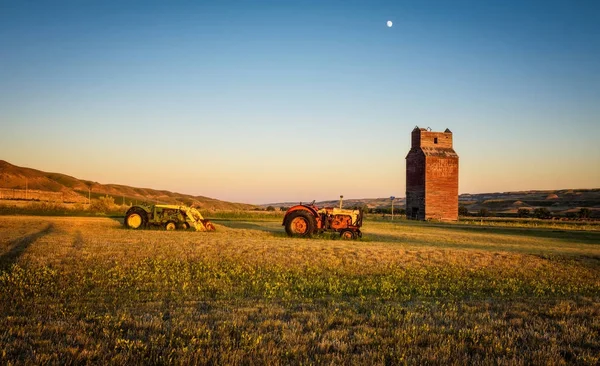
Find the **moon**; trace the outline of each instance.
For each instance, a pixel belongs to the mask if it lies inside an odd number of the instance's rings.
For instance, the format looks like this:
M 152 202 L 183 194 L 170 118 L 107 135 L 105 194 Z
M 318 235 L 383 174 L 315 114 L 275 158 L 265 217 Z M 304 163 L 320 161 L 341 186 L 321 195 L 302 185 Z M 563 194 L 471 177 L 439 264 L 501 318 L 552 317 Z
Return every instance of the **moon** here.
M 391 28 L 393 24 L 394 23 L 390 20 L 388 20 L 386 24 L 388 25 L 386 26 Z

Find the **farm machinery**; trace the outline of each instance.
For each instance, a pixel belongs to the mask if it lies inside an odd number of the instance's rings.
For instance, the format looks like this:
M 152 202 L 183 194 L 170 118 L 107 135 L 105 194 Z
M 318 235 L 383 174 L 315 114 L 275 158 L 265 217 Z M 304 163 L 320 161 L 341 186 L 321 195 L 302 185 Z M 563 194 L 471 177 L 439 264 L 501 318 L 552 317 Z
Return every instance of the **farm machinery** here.
M 315 234 L 325 232 L 339 232 L 342 239 L 355 239 L 362 236 L 360 229 L 362 225 L 363 213 L 361 209 L 341 209 L 342 205 L 340 200 L 340 208 L 325 207 L 320 209 L 314 205 L 314 201 L 310 204 L 299 204 L 288 209 L 284 217 L 282 225 L 285 226 L 286 233 L 290 236 L 297 237 L 309 237 Z
M 175 230 L 179 229 L 184 230 L 194 227 L 196 231 L 215 231 L 215 227 L 210 221 L 203 218 L 199 211 L 194 208 L 186 206 L 157 204 L 155 205 L 135 205 L 128 209 L 125 216 L 124 223 L 125 227 L 133 229 L 145 228 L 148 226 L 156 226 L 163 227 L 167 230 Z

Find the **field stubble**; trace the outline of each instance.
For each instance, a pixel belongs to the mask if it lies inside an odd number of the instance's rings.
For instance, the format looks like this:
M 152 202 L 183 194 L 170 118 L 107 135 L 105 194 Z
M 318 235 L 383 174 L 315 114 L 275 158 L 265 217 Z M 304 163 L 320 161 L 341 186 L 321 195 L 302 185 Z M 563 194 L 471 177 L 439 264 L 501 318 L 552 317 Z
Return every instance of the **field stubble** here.
M 600 232 L 373 222 L 366 222 L 364 240 L 344 241 L 325 235 L 311 240 L 286 238 L 279 221 L 216 221 L 217 232 L 210 233 L 125 230 L 118 221 L 106 218 L 77 218 L 4 216 L 0 220 L 0 363 L 164 363 L 277 364 L 302 363 L 389 364 L 406 363 L 506 363 L 510 364 L 574 362 L 593 365 L 600 362 Z

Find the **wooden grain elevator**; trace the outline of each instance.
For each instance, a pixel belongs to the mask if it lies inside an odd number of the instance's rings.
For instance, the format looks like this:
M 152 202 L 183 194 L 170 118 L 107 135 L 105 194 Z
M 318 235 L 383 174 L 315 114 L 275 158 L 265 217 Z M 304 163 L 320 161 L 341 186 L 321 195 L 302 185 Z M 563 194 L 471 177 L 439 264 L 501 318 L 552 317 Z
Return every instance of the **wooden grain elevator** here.
M 448 221 L 458 221 L 458 156 L 453 147 L 453 134 L 448 128 L 443 132 L 434 132 L 429 129 L 417 127 L 413 129 L 411 136 L 411 148 L 406 158 L 406 209 L 407 219 L 426 220 L 430 219 Z

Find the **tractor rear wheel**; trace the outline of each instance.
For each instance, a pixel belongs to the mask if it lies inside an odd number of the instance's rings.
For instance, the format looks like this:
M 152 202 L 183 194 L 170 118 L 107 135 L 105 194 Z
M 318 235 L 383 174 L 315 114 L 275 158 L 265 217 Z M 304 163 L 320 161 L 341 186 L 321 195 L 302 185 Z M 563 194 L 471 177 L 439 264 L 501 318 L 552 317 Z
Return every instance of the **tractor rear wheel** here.
M 340 232 L 340 234 L 341 238 L 347 240 L 352 240 L 357 238 L 356 232 L 355 232 L 351 230 L 344 230 Z
M 288 218 L 285 225 L 285 229 L 288 236 L 303 237 L 310 237 L 314 232 L 316 228 L 316 221 L 313 215 L 309 212 L 305 210 L 299 210 L 291 213 Z
M 185 230 L 189 229 L 190 226 L 189 225 L 187 222 L 183 222 L 180 226 L 182 230 Z
M 175 222 L 174 221 L 170 221 L 165 224 L 165 229 L 168 231 L 172 231 L 176 230 L 177 227 Z
M 124 223 L 127 228 L 133 229 L 137 229 L 146 227 L 147 223 L 147 216 L 146 212 L 142 209 L 137 207 L 133 207 L 132 209 L 128 210 L 124 219 Z

